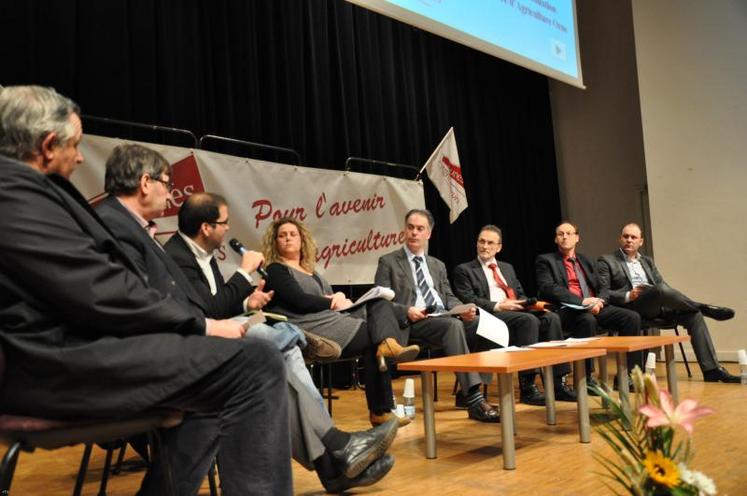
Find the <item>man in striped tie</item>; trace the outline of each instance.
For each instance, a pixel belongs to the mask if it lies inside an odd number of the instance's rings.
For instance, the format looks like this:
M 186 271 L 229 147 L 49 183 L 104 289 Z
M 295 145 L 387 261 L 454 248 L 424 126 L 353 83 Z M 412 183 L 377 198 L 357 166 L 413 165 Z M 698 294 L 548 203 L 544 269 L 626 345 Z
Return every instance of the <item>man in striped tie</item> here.
M 451 309 L 462 303 L 453 293 L 449 283 L 445 266 L 440 260 L 425 254 L 426 243 L 430 238 L 434 222 L 432 214 L 425 209 L 415 209 L 408 212 L 405 217 L 406 243 L 404 247 L 379 258 L 375 280 L 376 285 L 392 288 L 395 292 L 394 305 L 401 328 L 409 330 L 412 342 L 431 344 L 443 349 L 447 356 L 469 353 L 468 338 L 475 335 L 477 327 L 476 309 L 472 307 L 457 318 L 449 317 L 428 317 L 429 314 Z M 478 373 L 457 373 L 457 377 L 463 394 L 457 398 L 459 406 L 466 406 L 472 419 L 485 422 L 499 422 L 499 414 L 485 399 L 480 391 L 481 379 Z

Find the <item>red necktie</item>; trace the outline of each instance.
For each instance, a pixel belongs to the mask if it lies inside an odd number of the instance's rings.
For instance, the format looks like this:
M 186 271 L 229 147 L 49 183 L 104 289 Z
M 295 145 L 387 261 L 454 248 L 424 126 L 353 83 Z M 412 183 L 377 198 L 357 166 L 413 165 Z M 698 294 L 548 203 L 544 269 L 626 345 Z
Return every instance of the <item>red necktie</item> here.
M 488 266 L 492 271 L 494 279 L 497 284 L 504 292 L 509 299 L 516 299 L 516 295 L 514 290 L 507 285 L 500 276 L 500 274 L 495 263 L 490 263 Z
M 148 234 L 151 238 L 155 240 L 155 236 L 158 230 L 158 226 L 157 225 L 154 221 L 150 221 L 145 227 L 145 229 Z

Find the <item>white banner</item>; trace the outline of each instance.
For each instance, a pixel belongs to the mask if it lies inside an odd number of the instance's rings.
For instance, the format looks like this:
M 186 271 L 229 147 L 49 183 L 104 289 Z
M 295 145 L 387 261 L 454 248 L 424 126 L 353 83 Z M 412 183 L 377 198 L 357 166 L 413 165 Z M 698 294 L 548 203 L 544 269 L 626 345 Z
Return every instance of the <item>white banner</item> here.
M 219 193 L 228 200 L 231 225 L 226 240 L 236 237 L 251 249 L 260 250 L 261 237 L 272 220 L 284 216 L 292 216 L 303 220 L 313 233 L 318 247 L 317 270 L 333 284 L 369 284 L 373 282 L 378 257 L 403 246 L 405 238 L 403 227 L 405 213 L 412 208 L 424 208 L 424 195 L 422 182 L 365 174 L 301 167 L 249 159 L 200 150 L 146 143 L 140 143 L 164 155 L 172 165 L 173 199 L 163 218 L 159 219 L 157 238 L 163 243 L 176 231 L 178 207 L 193 193 L 203 191 Z M 86 135 L 80 147 L 85 159 L 71 179 L 85 197 L 94 202 L 102 197 L 106 159 L 113 148 L 124 140 Z M 225 275 L 231 274 L 237 266 L 240 257 L 225 245 L 215 253 Z

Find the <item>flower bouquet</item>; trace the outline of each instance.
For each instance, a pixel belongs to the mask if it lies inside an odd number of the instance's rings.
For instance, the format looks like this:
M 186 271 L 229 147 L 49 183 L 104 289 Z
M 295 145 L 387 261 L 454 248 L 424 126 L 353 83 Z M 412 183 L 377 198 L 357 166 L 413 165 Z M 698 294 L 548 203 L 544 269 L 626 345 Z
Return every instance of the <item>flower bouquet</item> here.
M 631 407 L 629 411 L 624 410 L 619 402 L 610 396 L 606 390 L 597 386 L 592 387 L 610 405 L 613 421 L 603 421 L 603 415 L 596 415 L 598 421 L 596 430 L 612 448 L 614 455 L 608 459 L 597 453 L 595 457 L 606 470 L 605 475 L 624 490 L 624 494 L 639 496 L 673 495 L 677 496 L 694 495 L 699 496 L 716 494 L 716 487 L 712 480 L 700 472 L 690 469 L 688 465 L 691 458 L 691 436 L 695 419 L 713 412 L 709 407 L 699 407 L 696 401 L 687 398 L 676 406 L 670 392 L 658 388 L 654 374 L 645 374 L 636 366 L 631 375 L 636 394 L 631 395 Z M 607 484 L 614 491 L 617 487 Z

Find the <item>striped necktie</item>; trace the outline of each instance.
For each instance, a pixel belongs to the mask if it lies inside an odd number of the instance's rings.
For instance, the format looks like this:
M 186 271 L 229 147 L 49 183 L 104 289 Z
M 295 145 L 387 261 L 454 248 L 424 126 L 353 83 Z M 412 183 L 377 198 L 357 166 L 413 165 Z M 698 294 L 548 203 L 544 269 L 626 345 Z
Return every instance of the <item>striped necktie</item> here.
M 435 299 L 427 282 L 425 278 L 424 272 L 422 268 L 423 259 L 419 256 L 415 256 L 413 259 L 415 263 L 416 267 L 416 272 L 417 284 L 422 294 L 427 307 L 432 307 L 435 303 Z

